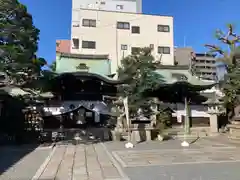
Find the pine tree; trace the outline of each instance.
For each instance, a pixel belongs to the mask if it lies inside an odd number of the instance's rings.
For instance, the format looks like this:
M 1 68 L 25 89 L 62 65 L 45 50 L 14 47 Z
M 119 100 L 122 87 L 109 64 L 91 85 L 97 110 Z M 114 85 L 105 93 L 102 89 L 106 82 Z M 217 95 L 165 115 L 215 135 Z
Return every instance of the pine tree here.
M 228 32 L 226 33 L 222 32 L 224 31 L 218 30 L 216 32 L 216 38 L 222 43 L 227 46 L 227 50 L 223 50 L 221 47 L 214 45 L 208 45 L 210 44 L 204 45 L 210 49 L 210 53 L 215 53 L 213 54 L 217 55 L 219 61 L 224 63 L 226 64 L 227 72 L 224 82 L 220 83 L 222 84 L 222 88 L 225 95 L 224 100 L 225 106 L 227 109 L 229 113 L 228 115 L 233 116 L 234 114 L 234 110 L 240 103 L 240 71 L 240 62 L 236 60 L 235 55 L 240 52 L 240 45 L 239 47 L 240 40 L 240 36 L 235 33 L 234 30 L 233 25 L 229 24 L 228 27 Z
M 26 7 L 17 0 L 0 0 L 0 70 L 6 73 L 8 77 L 8 85 L 22 86 L 32 81 L 37 79 L 41 74 L 41 69 L 46 63 L 45 59 L 41 58 L 37 58 L 36 53 L 38 49 L 39 31 L 33 24 L 32 16 L 28 12 Z
M 121 62 L 121 66 L 118 70 L 119 79 L 123 81 L 125 85 L 120 85 L 118 88 L 119 96 L 124 97 L 128 97 L 129 108 L 130 116 L 133 118 L 137 116 L 139 109 L 143 110 L 142 112 L 145 117 L 149 117 L 153 113 L 151 109 L 152 100 L 147 97 L 146 94 L 147 91 L 153 91 L 157 89 L 162 80 L 161 76 L 154 72 L 160 64 L 160 62 L 156 62 L 151 54 L 151 48 L 140 48 L 139 53 L 125 57 Z

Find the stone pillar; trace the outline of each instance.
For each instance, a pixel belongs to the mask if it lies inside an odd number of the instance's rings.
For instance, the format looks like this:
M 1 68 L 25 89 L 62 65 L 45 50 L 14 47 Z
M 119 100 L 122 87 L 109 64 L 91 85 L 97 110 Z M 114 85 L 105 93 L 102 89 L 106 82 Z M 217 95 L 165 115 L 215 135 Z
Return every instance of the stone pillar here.
M 188 100 L 185 96 L 185 111 L 186 113 L 184 121 L 184 131 L 185 135 L 189 135 L 190 133 L 190 117 L 191 113 L 190 112 L 190 108 L 188 102 Z
M 219 132 L 218 127 L 218 115 L 214 113 L 213 113 L 211 114 L 210 115 L 210 132 L 213 133 L 218 133 Z
M 146 131 L 146 141 L 151 141 L 151 130 L 149 129 L 144 130 Z

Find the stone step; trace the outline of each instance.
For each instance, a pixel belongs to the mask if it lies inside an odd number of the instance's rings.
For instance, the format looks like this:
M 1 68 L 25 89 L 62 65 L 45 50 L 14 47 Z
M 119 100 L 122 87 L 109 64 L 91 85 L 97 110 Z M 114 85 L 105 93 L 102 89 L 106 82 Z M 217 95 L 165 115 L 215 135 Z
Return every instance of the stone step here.
M 184 136 L 185 133 L 184 130 L 180 129 L 182 130 L 178 130 L 174 129 L 175 130 L 168 130 L 166 133 L 170 136 L 175 136 L 179 137 Z M 204 137 L 209 135 L 209 133 L 205 131 L 197 130 L 190 130 L 190 134 L 191 136 Z

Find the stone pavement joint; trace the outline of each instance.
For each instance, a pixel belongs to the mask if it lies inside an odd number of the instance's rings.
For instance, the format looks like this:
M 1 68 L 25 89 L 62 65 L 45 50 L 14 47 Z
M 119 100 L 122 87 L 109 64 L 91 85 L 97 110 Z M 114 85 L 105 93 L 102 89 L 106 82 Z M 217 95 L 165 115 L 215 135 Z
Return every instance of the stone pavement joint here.
M 56 150 L 56 148 L 54 147 L 48 156 L 40 167 L 36 173 L 32 178 L 31 180 L 38 180 L 42 173 L 45 169 L 49 162 Z

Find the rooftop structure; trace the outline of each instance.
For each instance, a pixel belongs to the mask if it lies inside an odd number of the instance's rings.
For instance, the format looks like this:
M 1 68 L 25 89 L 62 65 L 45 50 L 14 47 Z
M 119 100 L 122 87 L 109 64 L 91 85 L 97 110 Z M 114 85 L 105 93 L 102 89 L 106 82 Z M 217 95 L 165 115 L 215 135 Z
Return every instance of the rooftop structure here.
M 192 53 L 193 52 L 194 52 L 193 48 L 189 47 L 185 47 L 183 48 L 175 48 L 174 51 L 174 60 L 176 65 L 185 65 L 189 66 L 191 65 Z
M 66 53 L 70 53 L 71 45 L 71 41 L 69 40 L 57 40 L 56 43 L 56 52 Z
M 175 48 L 174 55 L 175 64 L 178 65 L 186 65 L 190 67 L 194 67 L 195 72 L 196 70 L 196 75 L 204 79 L 217 80 L 217 69 L 216 60 L 215 56 L 207 54 L 208 53 L 194 53 L 194 50 L 190 47 L 185 47 L 183 48 Z
M 72 0 L 72 4 L 73 16 L 74 18 L 75 10 L 78 9 L 83 8 L 87 9 L 106 10 L 112 11 L 129 12 L 138 13 L 142 13 L 142 0 Z

